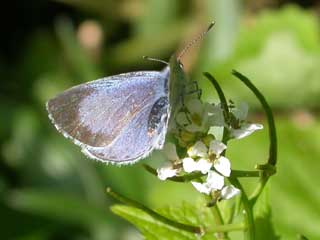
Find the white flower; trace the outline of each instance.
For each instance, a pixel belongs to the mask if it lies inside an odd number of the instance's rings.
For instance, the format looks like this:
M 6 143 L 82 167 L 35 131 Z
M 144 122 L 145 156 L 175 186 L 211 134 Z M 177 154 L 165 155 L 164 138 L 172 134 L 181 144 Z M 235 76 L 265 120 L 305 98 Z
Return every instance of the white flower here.
M 179 112 L 176 117 L 176 122 L 180 125 L 184 126 L 186 130 L 193 133 L 196 132 L 202 132 L 206 133 L 209 129 L 214 123 L 223 124 L 224 120 L 221 120 L 221 108 L 208 103 L 203 103 L 198 99 L 190 99 L 185 105 L 189 112 Z
M 236 139 L 240 139 L 250 135 L 251 134 L 256 131 L 259 130 L 263 129 L 263 125 L 259 124 L 255 124 L 245 123 L 243 124 L 241 124 L 240 128 L 236 129 L 231 128 L 230 131 L 231 136 Z
M 200 171 L 204 174 L 210 170 L 213 164 L 215 169 L 225 177 L 229 177 L 231 172 L 231 164 L 229 160 L 225 157 L 219 155 L 228 147 L 220 141 L 216 140 L 211 140 L 209 150 L 203 142 L 199 141 L 193 146 L 189 148 L 188 152 L 189 158 L 183 159 L 183 165 L 184 171 L 190 173 L 196 171 Z M 210 154 L 215 154 L 215 159 L 212 164 L 209 159 Z M 195 158 L 200 156 L 200 160 L 195 161 L 191 158 Z M 208 154 L 209 151 L 209 155 Z
M 221 156 L 219 155 L 228 147 L 225 144 L 220 141 L 216 140 L 212 140 L 210 143 L 209 150 L 209 155 L 213 153 L 214 154 L 217 156 Z
M 232 138 L 236 139 L 240 139 L 250 135 L 254 132 L 258 130 L 263 129 L 263 125 L 259 124 L 254 124 L 248 123 L 245 121 L 247 117 L 248 111 L 248 106 L 247 104 L 242 102 L 235 108 L 231 110 L 231 111 L 236 118 L 239 122 L 240 126 L 237 128 L 230 128 L 229 131 Z
M 207 158 L 208 156 L 208 149 L 205 144 L 201 141 L 197 141 L 193 146 L 189 148 L 187 152 L 189 156 L 193 158 L 198 157 Z
M 247 117 L 248 113 L 248 111 L 249 107 L 247 103 L 243 102 L 242 102 L 235 108 L 231 109 L 231 111 L 236 118 L 241 121 L 245 121 Z
M 212 163 L 211 163 L 205 159 L 202 158 L 197 161 L 195 161 L 191 158 L 184 158 L 183 161 L 183 168 L 185 172 L 190 173 L 195 171 L 199 171 L 203 174 L 209 173 L 208 172 L 211 168 L 212 167 Z
M 210 143 L 209 151 L 209 155 L 214 154 L 215 154 L 216 158 L 214 161 L 213 165 L 216 170 L 223 175 L 227 177 L 229 177 L 231 172 L 231 164 L 229 160 L 225 157 L 220 155 L 227 147 L 226 145 L 221 142 L 217 140 L 212 140 Z
M 221 199 L 227 200 L 230 199 L 235 196 L 239 194 L 240 194 L 240 190 L 232 185 L 228 185 L 230 186 L 225 186 L 221 191 Z
M 208 195 L 213 191 L 222 189 L 224 185 L 224 177 L 214 171 L 209 171 L 206 181 L 207 182 L 202 183 L 191 181 L 192 185 L 201 193 L 207 194 Z
M 166 179 L 171 177 L 176 176 L 179 170 L 173 167 L 173 164 L 178 162 L 180 160 L 177 154 L 176 150 L 176 146 L 172 143 L 168 142 L 170 143 L 166 143 L 164 147 L 164 153 L 168 161 L 163 167 L 157 169 L 157 174 L 159 179 L 162 180 L 166 180 Z
M 158 178 L 163 181 L 166 180 L 166 179 L 177 175 L 178 171 L 178 169 L 173 169 L 173 166 L 172 165 L 168 165 L 161 168 L 158 168 L 157 171 Z
M 215 163 L 213 164 L 215 169 L 224 176 L 227 177 L 229 177 L 231 172 L 231 165 L 229 159 L 223 156 L 221 156 L 213 162 Z

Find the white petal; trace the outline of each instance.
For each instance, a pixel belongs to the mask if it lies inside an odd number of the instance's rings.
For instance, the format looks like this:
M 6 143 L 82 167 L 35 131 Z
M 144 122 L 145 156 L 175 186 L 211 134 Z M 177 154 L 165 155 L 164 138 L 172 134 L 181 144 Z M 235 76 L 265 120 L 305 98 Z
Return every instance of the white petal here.
M 199 141 L 197 141 L 193 146 L 189 148 L 187 152 L 189 156 L 194 158 L 195 157 L 208 157 L 208 153 L 207 152 L 208 150 L 206 146 L 203 142 Z
M 183 168 L 185 172 L 190 173 L 194 171 L 195 171 L 196 166 L 196 162 L 191 158 L 185 158 L 182 160 L 183 166 Z
M 190 173 L 195 171 L 199 171 L 204 174 L 205 174 L 211 169 L 212 165 L 213 164 L 209 162 L 205 159 L 200 159 L 199 161 L 195 161 L 191 158 L 184 158 L 183 161 L 183 167 L 184 171 Z
M 230 132 L 233 137 L 233 138 L 238 139 L 244 138 L 244 137 L 248 136 L 257 130 L 263 129 L 263 125 L 259 124 L 252 124 L 246 123 L 241 126 L 241 128 L 237 129 L 230 129 Z
M 205 184 L 204 184 L 197 182 L 191 181 L 191 183 L 197 190 L 198 191 L 201 193 L 203 193 L 209 195 L 211 191 L 211 189 Z
M 168 166 L 170 167 L 166 167 L 158 168 L 157 171 L 158 178 L 163 181 L 163 180 L 167 180 L 166 179 L 171 177 L 176 176 L 177 172 L 177 169 L 173 169 L 172 166 Z
M 208 173 L 211 168 L 213 164 L 205 159 L 201 158 L 202 159 L 198 160 L 197 165 L 198 170 L 202 173 L 204 174 Z
M 236 108 L 232 110 L 232 112 L 237 119 L 241 120 L 245 120 L 247 118 L 248 110 L 249 108 L 247 103 L 243 102 L 241 102 Z
M 164 147 L 164 152 L 168 160 L 174 161 L 178 161 L 179 159 L 178 154 L 177 156 L 176 148 L 175 144 L 168 142 L 170 143 L 166 143 Z
M 237 188 L 232 185 L 228 186 L 225 186 L 221 191 L 221 198 L 227 200 L 239 194 L 240 194 L 241 191 Z
M 220 141 L 216 140 L 212 140 L 210 143 L 209 150 L 209 154 L 213 153 L 218 156 L 228 147 L 225 144 Z
M 180 125 L 184 126 L 185 125 L 190 124 L 190 123 L 187 117 L 185 112 L 179 112 L 176 117 L 176 122 Z
M 214 167 L 218 172 L 227 177 L 229 177 L 231 172 L 231 165 L 229 159 L 225 158 L 227 157 L 222 156 L 217 159 L 216 159 L 214 163 Z
M 206 185 L 212 190 L 221 190 L 223 188 L 224 184 L 224 177 L 214 171 L 209 171 L 208 176 L 206 181 Z
M 189 100 L 186 104 L 187 109 L 192 113 L 195 113 L 201 116 L 202 115 L 203 107 L 204 107 L 202 103 L 199 99 L 193 99 Z

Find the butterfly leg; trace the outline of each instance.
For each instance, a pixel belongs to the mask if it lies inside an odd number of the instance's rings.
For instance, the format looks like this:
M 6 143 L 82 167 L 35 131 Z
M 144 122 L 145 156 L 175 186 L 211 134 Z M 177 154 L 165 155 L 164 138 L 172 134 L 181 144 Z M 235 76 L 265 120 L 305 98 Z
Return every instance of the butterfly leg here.
M 185 87 L 184 91 L 184 95 L 190 95 L 197 94 L 198 99 L 200 99 L 202 94 L 202 89 L 199 88 L 198 83 L 197 81 L 192 81 L 191 83 L 186 86 Z M 188 90 L 187 88 L 188 86 Z
M 183 85 L 183 89 L 182 93 L 180 97 L 180 101 L 183 109 L 184 107 L 185 109 L 185 105 L 186 99 L 190 96 L 194 94 L 197 94 L 197 98 L 200 99 L 202 94 L 202 89 L 200 89 L 197 82 L 196 81 L 192 81 L 187 85 Z
M 180 94 L 181 103 L 181 107 L 179 111 L 180 112 L 184 113 L 186 118 L 188 122 L 186 125 L 191 124 L 192 122 L 192 114 L 186 105 L 186 103 L 188 100 L 189 99 L 195 99 L 195 96 L 191 96 L 195 94 L 196 94 L 197 99 L 200 99 L 202 94 L 202 90 L 199 87 L 197 82 L 196 81 L 192 81 L 186 85 L 183 85 L 183 90 L 181 96 Z M 181 125 L 180 127 L 184 128 L 186 126 Z

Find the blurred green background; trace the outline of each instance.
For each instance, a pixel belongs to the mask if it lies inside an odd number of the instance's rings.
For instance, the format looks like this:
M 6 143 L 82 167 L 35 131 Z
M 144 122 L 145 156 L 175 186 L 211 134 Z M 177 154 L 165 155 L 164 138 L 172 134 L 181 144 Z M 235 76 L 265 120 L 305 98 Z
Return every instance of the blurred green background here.
M 249 0 L 245 1 L 233 0 L 66 0 L 49 1 L 43 0 L 23 1 L 13 0 L 2 4 L 0 23 L 0 74 L 1 78 L 0 103 L 0 239 L 30 240 L 51 239 L 116 239 L 127 240 L 140 239 L 138 232 L 130 225 L 110 212 L 109 207 L 113 202 L 104 192 L 107 185 L 119 192 L 153 207 L 196 201 L 197 193 L 187 184 L 163 183 L 144 171 L 139 163 L 132 166 L 120 167 L 110 166 L 86 159 L 80 152 L 79 148 L 59 134 L 49 122 L 45 108 L 45 102 L 56 94 L 74 85 L 105 76 L 135 70 L 162 69 L 160 64 L 143 60 L 141 56 L 146 55 L 166 60 L 175 52 L 205 29 L 210 21 L 215 20 L 217 24 L 200 45 L 190 50 L 182 59 L 186 68 L 204 89 L 203 100 L 216 101 L 215 91 L 202 76 L 202 71 L 209 71 L 220 81 L 228 97 L 235 101 L 247 101 L 251 107 L 250 120 L 265 123 L 265 118 L 259 105 L 250 91 L 229 74 L 233 68 L 248 76 L 265 95 L 274 109 L 279 137 L 279 160 L 278 171 L 269 184 L 269 192 L 275 231 L 284 239 L 297 239 L 298 234 L 303 234 L 310 239 L 320 239 L 320 117 L 319 113 L 320 99 L 320 1 Z M 263 163 L 267 156 L 267 128 L 243 140 L 230 142 L 228 153 L 234 169 L 252 169 L 256 163 Z M 142 161 L 156 166 L 160 165 L 160 153 L 155 152 L 150 158 Z

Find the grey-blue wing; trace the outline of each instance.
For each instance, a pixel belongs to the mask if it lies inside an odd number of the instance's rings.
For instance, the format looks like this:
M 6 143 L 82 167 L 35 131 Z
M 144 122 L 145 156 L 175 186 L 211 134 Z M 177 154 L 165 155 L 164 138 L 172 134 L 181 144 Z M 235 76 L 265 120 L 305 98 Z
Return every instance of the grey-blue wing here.
M 167 128 L 168 106 L 164 105 L 159 109 L 156 104 L 152 105 L 148 105 L 137 114 L 133 120 L 127 125 L 122 133 L 108 146 L 101 148 L 84 147 L 83 152 L 88 156 L 97 160 L 106 159 L 110 162 L 125 164 L 132 163 L 147 156 L 154 148 L 158 149 L 163 147 Z M 156 127 L 153 123 L 152 116 L 155 109 L 159 110 L 156 115 L 157 119 Z M 166 98 L 164 96 L 160 99 Z
M 65 137 L 70 138 L 77 144 L 81 146 L 84 152 L 90 157 L 102 160 L 118 162 L 139 158 L 151 151 L 153 147 L 157 147 L 158 139 L 162 134 L 152 134 L 148 133 L 148 124 L 151 111 L 158 99 L 162 97 L 167 97 L 164 86 L 166 76 L 162 72 L 148 71 L 142 72 L 135 72 L 108 77 L 74 87 L 62 93 L 56 97 L 48 101 L 47 108 L 50 118 L 55 126 Z M 120 149 L 124 150 L 126 157 L 121 153 Z M 104 149 L 104 154 L 99 153 Z M 162 124 L 158 123 L 160 129 Z

